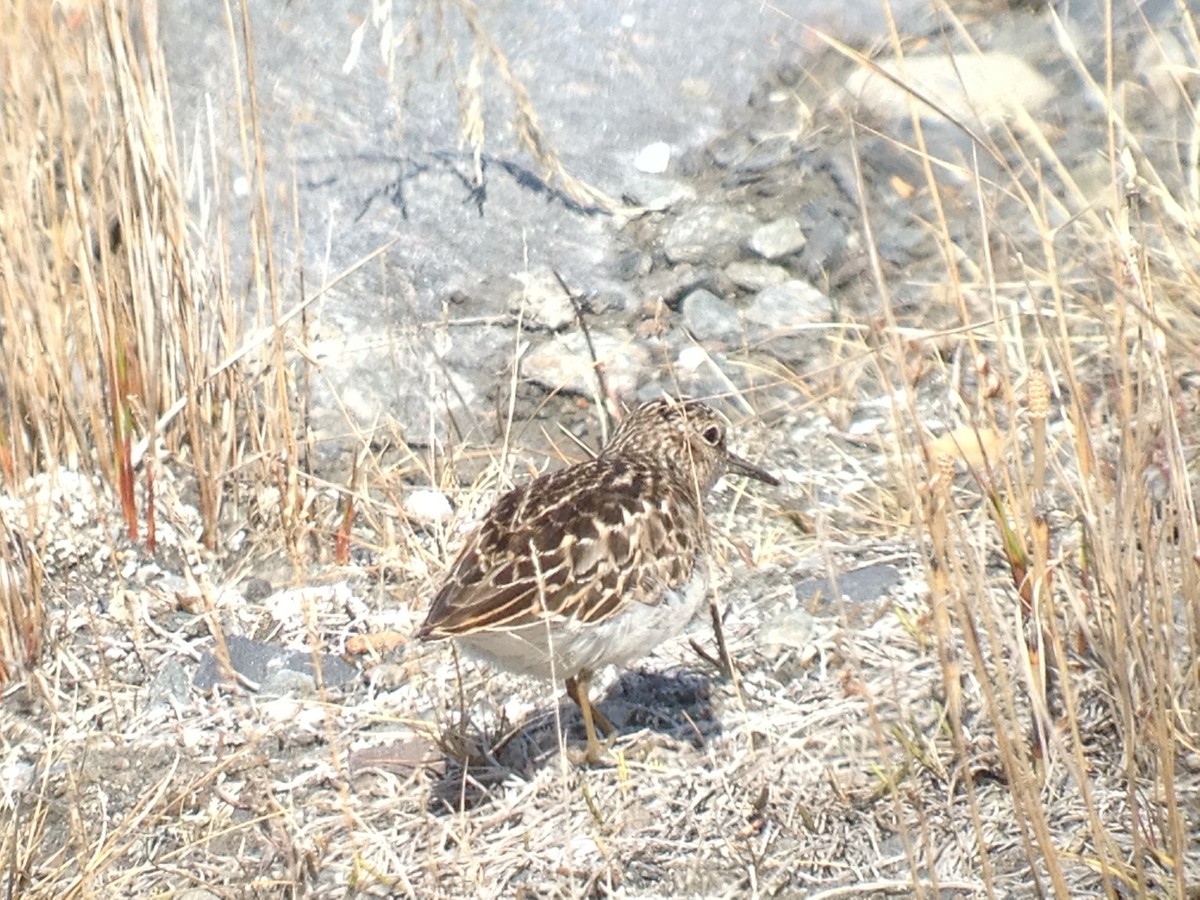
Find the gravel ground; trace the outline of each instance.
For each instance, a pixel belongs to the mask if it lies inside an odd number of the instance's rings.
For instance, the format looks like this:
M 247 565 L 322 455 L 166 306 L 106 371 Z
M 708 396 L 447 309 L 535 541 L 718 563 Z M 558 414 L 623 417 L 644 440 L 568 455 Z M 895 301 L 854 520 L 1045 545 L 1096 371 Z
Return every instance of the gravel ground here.
M 900 116 L 872 96 L 848 124 L 850 65 L 812 49 L 800 62 L 782 61 L 703 143 L 674 152 L 666 174 L 643 173 L 628 195 L 638 211 L 588 220 L 608 241 L 594 283 L 571 283 L 579 310 L 548 264 L 470 271 L 443 285 L 437 321 L 388 326 L 387 354 L 432 379 L 388 409 L 408 453 L 433 454 L 451 474 L 435 485 L 402 469 L 369 490 L 372 507 L 395 526 L 359 529 L 352 564 L 312 563 L 298 570 L 273 533 L 269 490 L 232 517 L 221 554 L 204 552 L 184 467 L 164 459 L 156 553 L 123 537 L 119 512 L 100 485 L 63 470 L 44 477 L 29 501 L 3 498 L 8 521 L 34 521 L 44 540 L 50 650 L 39 672 L 4 692 L 0 794 L 9 822 L 36 835 L 37 859 L 14 861 L 34 896 L 601 896 L 755 896 L 986 895 L 972 821 L 985 833 L 998 896 L 1026 897 L 1048 884 L 1015 820 L 993 724 L 982 711 L 987 672 L 963 671 L 964 758 L 948 736 L 940 657 L 918 624 L 927 614 L 927 570 L 897 444 L 892 392 L 871 362 L 870 336 L 889 307 L 915 338 L 948 330 L 913 356 L 953 361 L 921 382 L 919 405 L 931 434 L 958 424 L 947 395 L 952 377 L 976 378 L 952 329 L 960 322 L 933 222 L 946 215 L 964 281 L 978 274 L 987 247 L 1002 268 L 1037 236 L 1012 194 L 975 185 L 1021 163 L 1017 156 L 974 157 L 961 129 L 929 119 L 940 156 L 966 166 L 939 172 L 949 208 L 935 209 Z M 555 691 L 458 660 L 449 647 L 407 643 L 465 529 L 510 480 L 579 453 L 557 428 L 597 445 L 596 394 L 628 403 L 666 391 L 718 397 L 735 425 L 733 446 L 782 478 L 779 490 L 723 484 L 711 500 L 724 631 L 739 673 L 731 680 L 712 665 L 713 629 L 707 619 L 627 672 L 607 671 L 595 691 L 618 730 L 612 768 L 576 769 L 561 751 L 583 740 L 578 712 Z M 990 10 L 981 28 L 1007 68 L 984 78 L 1038 110 L 1066 167 L 1044 177 L 1062 195 L 1106 186 L 1094 156 L 1104 117 L 1085 103 L 1041 13 Z M 1093 797 L 1118 822 L 1132 815 L 1110 711 L 1099 688 L 1082 694 L 1079 744 L 1094 774 Z M 1052 756 L 1041 795 L 1079 897 L 1100 890 L 1086 842 L 1086 799 Z M 336 371 L 362 352 L 354 322 L 317 337 L 329 395 L 347 393 Z M 1096 252 L 1063 235 L 1064 280 L 1091 272 Z M 336 483 L 351 452 L 333 440 L 328 424 L 322 472 Z M 1148 103 L 1137 124 L 1163 135 L 1172 113 Z M 429 388 L 461 400 L 430 425 Z M 605 384 L 596 383 L 580 318 L 604 364 Z M 1019 316 L 1033 303 L 1018 283 L 1004 301 Z M 1176 144 L 1156 144 L 1163 171 L 1178 170 Z M 967 124 L 1002 136 L 1008 112 Z M 1196 771 L 1183 765 L 1178 790 L 1195 803 Z M 991 317 L 989 297 L 966 290 L 979 320 Z M 1130 89 L 1150 94 L 1155 86 L 1130 64 Z M 350 414 L 368 416 L 387 401 L 372 395 Z M 510 415 L 516 425 L 507 454 L 496 453 Z M 1084 358 L 1100 383 L 1106 361 Z M 988 666 L 1012 668 L 1001 652 Z

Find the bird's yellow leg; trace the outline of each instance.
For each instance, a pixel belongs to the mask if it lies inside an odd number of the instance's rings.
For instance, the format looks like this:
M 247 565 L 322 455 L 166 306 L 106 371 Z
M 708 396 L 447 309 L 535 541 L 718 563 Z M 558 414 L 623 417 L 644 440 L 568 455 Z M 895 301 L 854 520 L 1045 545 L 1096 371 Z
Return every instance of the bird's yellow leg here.
M 586 671 L 566 680 L 567 694 L 580 709 L 583 718 L 587 740 L 587 748 L 584 759 L 588 764 L 596 765 L 605 761 L 602 752 L 602 747 L 596 732 L 597 726 L 608 735 L 614 735 L 616 730 L 610 721 L 598 710 L 592 706 L 589 696 L 591 673 Z

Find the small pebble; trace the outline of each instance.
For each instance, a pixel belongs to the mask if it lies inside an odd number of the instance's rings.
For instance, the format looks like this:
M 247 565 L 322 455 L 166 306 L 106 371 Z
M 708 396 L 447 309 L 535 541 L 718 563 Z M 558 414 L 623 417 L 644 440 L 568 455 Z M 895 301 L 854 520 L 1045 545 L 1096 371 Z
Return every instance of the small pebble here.
M 421 523 L 443 524 L 451 518 L 454 512 L 453 507 L 448 498 L 443 492 L 432 489 L 416 489 L 406 494 L 403 501 L 403 508 L 406 515 L 412 520 Z
M 671 147 L 664 142 L 655 142 L 644 147 L 637 154 L 634 161 L 634 165 L 639 171 L 649 174 L 662 174 L 667 170 L 671 155 Z
M 798 219 L 787 217 L 772 221 L 759 227 L 751 234 L 748 245 L 753 252 L 766 259 L 778 259 L 796 253 L 805 246 L 806 238 Z
M 738 260 L 728 265 L 725 269 L 725 275 L 737 286 L 749 291 L 758 291 L 770 286 L 784 282 L 790 278 L 788 270 L 781 266 L 757 260 Z

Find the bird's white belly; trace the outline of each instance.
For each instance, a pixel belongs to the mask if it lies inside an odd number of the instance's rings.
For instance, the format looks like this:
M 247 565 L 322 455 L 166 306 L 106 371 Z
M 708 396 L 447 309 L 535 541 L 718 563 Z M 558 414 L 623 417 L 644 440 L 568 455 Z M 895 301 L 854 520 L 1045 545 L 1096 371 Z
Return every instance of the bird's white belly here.
M 702 558 L 697 560 L 691 579 L 679 588 L 666 590 L 656 604 L 630 600 L 614 616 L 598 624 L 583 624 L 574 619 L 555 617 L 515 629 L 473 633 L 456 638 L 461 645 L 496 666 L 518 674 L 561 682 L 585 670 L 592 671 L 609 664 L 623 665 L 647 655 L 658 645 L 683 632 L 706 597 L 708 586 L 708 567 Z

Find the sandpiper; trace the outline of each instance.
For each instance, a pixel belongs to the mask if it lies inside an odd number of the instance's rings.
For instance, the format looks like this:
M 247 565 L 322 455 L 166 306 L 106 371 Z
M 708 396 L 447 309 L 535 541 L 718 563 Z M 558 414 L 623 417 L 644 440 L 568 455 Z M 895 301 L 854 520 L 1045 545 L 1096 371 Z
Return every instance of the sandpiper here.
M 614 728 L 589 701 L 591 675 L 603 665 L 630 663 L 684 630 L 707 595 L 709 578 L 707 525 L 703 498 L 721 475 L 729 471 L 777 486 L 777 478 L 727 450 L 727 421 L 701 401 L 663 398 L 644 403 L 625 419 L 596 458 L 542 476 L 505 494 L 490 510 L 457 557 L 417 636 L 425 640 L 453 638 L 501 669 L 563 683 L 581 711 L 587 736 L 586 762 L 602 760 L 596 724 L 610 734 Z

